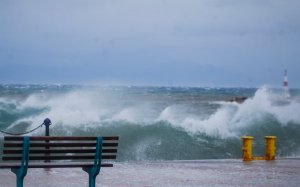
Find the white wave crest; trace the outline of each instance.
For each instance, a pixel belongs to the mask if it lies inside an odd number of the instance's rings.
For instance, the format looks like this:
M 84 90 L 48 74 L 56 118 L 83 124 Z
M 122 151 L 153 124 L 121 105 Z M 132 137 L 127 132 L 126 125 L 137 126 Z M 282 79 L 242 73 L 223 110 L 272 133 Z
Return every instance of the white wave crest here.
M 69 93 L 56 95 L 44 94 L 34 94 L 28 97 L 24 102 L 19 105 L 19 109 L 31 108 L 35 108 L 44 109 L 44 112 L 36 116 L 32 116 L 22 120 L 27 120 L 31 121 L 35 124 L 42 122 L 45 118 L 49 118 L 57 124 L 57 123 L 73 125 L 85 124 L 97 122 L 101 121 L 101 118 L 107 114 L 107 110 L 106 110 L 100 106 L 101 100 L 103 98 L 100 98 L 92 92 L 83 91 L 79 90 L 80 91 L 73 91 Z
M 277 105 L 275 104 L 280 95 L 277 93 L 273 93 L 271 90 L 264 86 L 256 91 L 255 95 L 251 98 L 247 99 L 244 103 L 240 104 L 228 102 L 217 102 L 220 106 L 217 110 L 208 117 L 204 119 L 199 116 L 192 116 L 188 114 L 178 106 L 171 106 L 167 107 L 163 110 L 157 120 L 164 120 L 177 127 L 180 127 L 191 133 L 203 133 L 214 136 L 219 136 L 224 138 L 232 136 L 240 136 L 239 130 L 250 125 L 255 125 L 256 122 L 265 120 L 264 119 L 267 115 L 271 115 L 283 125 L 292 122 L 300 124 L 300 116 L 298 113 L 300 110 L 300 102 L 292 101 L 285 105 Z M 186 116 L 180 118 L 179 116 Z
M 276 105 L 276 101 L 279 97 L 279 94 L 272 91 L 266 87 L 262 87 L 256 91 L 253 97 L 247 99 L 244 103 L 240 104 L 225 102 L 211 103 L 216 109 L 211 112 L 201 116 L 199 113 L 193 113 L 189 108 L 193 107 L 195 103 L 185 103 L 185 105 L 169 103 L 167 105 L 163 105 L 151 97 L 147 97 L 147 100 L 135 99 L 136 95 L 128 95 L 124 98 L 121 94 L 111 94 L 108 92 L 103 93 L 96 89 L 94 90 L 74 89 L 66 93 L 45 93 L 47 92 L 33 94 L 23 101 L 18 101 L 17 108 L 21 111 L 29 108 L 40 109 L 40 111 L 29 116 L 18 119 L 11 127 L 23 121 L 31 122 L 32 127 L 42 123 L 45 118 L 51 118 L 54 127 L 57 124 L 74 126 L 91 125 L 100 125 L 106 122 L 126 121 L 136 125 L 149 125 L 157 123 L 159 121 L 166 121 L 176 128 L 180 127 L 190 133 L 204 133 L 210 135 L 223 137 L 238 136 L 241 128 L 246 127 L 264 119 L 266 115 L 271 115 L 283 125 L 292 122 L 300 124 L 300 115 L 298 115 L 300 108 L 300 103 L 296 101 L 292 100 L 286 105 Z

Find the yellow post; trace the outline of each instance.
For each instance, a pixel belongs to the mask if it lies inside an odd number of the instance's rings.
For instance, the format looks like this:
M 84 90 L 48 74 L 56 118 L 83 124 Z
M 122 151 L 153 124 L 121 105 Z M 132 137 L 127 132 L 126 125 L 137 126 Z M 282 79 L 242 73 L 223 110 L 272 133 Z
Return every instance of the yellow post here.
M 265 136 L 266 142 L 266 151 L 265 160 L 275 160 L 275 155 L 276 149 L 275 144 L 276 136 Z
M 243 161 L 251 161 L 253 159 L 252 154 L 252 145 L 253 137 L 251 136 L 244 136 L 242 137 L 243 141 L 243 145 L 242 149 L 243 153 Z

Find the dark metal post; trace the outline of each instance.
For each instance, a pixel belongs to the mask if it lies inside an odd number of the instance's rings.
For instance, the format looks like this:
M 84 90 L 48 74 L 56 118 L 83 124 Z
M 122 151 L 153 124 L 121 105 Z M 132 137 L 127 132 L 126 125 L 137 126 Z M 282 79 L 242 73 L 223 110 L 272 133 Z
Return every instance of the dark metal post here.
M 51 126 L 51 120 L 48 118 L 47 117 L 44 121 L 44 124 L 46 128 L 45 131 L 45 136 L 49 136 L 50 135 L 49 131 L 50 133 L 49 128 L 50 124 Z
M 49 126 L 51 125 L 51 120 L 48 118 L 47 117 L 44 121 L 44 124 L 46 128 L 45 131 L 45 136 L 49 136 L 50 134 Z M 49 146 L 46 145 L 45 149 L 49 149 Z M 50 162 L 50 160 L 46 159 L 45 162 Z M 49 143 L 49 140 L 44 141 L 47 143 Z M 49 156 L 49 154 L 46 154 L 46 156 Z

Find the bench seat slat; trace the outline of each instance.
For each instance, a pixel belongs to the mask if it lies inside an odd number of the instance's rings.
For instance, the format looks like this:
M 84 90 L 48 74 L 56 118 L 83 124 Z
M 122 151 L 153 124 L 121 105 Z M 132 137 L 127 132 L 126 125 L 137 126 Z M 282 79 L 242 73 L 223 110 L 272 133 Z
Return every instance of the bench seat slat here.
M 37 163 L 29 163 L 28 167 L 31 168 L 66 168 L 83 167 L 91 166 L 94 164 L 91 162 L 75 162 L 65 163 L 67 162 L 61 163 L 56 163 L 52 162 L 48 163 L 43 162 L 41 163 L 35 162 Z M 9 168 L 16 168 L 20 167 L 20 163 L 0 163 L 0 168 L 4 168 L 2 169 Z M 111 163 L 103 163 L 102 162 L 101 167 L 113 167 L 113 164 Z
M 96 145 L 96 143 L 82 143 L 78 142 L 70 143 L 48 143 L 44 142 L 46 143 L 30 143 L 30 147 L 95 147 Z M 22 147 L 22 143 L 4 143 L 4 147 Z M 117 147 L 118 145 L 118 143 L 103 143 L 102 146 L 105 147 Z
M 28 151 L 30 152 L 28 153 L 32 154 L 36 154 L 51 153 L 95 153 L 95 149 L 32 149 Z M 21 154 L 22 152 L 22 150 L 11 150 L 5 149 L 7 150 L 3 150 L 3 154 Z M 117 153 L 117 149 L 102 149 L 102 153 Z
M 63 137 L 57 136 L 34 136 L 30 137 L 30 141 L 48 140 L 74 140 L 72 141 L 78 140 L 82 141 L 83 140 L 96 140 L 96 137 L 92 137 L 76 136 L 67 136 Z M 6 141 L 22 141 L 23 139 L 23 137 L 17 136 L 5 136 L 4 139 Z M 117 136 L 105 136 L 104 135 L 103 140 L 119 140 L 119 137 Z
M 50 155 L 51 156 L 47 155 L 43 156 L 29 156 L 29 160 L 83 160 L 88 159 L 92 160 L 96 157 L 93 155 L 74 155 L 67 155 L 59 156 L 53 155 L 55 156 Z M 21 156 L 3 156 L 2 159 L 4 161 L 21 160 Z M 116 159 L 116 155 L 102 155 L 102 159 Z

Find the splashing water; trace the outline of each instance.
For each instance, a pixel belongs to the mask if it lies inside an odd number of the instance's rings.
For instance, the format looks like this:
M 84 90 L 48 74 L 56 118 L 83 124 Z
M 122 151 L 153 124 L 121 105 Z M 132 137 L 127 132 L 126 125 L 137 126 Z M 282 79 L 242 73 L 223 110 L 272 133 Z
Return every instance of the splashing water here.
M 162 160 L 185 159 L 218 158 L 235 158 L 241 156 L 240 149 L 241 144 L 240 135 L 251 135 L 262 142 L 254 144 L 260 152 L 263 148 L 263 137 L 267 135 L 274 135 L 278 137 L 278 155 L 283 156 L 299 156 L 300 144 L 298 138 L 300 134 L 300 116 L 296 114 L 300 109 L 299 90 L 291 90 L 292 97 L 287 103 L 278 105 L 277 101 L 281 98 L 280 92 L 264 87 L 259 89 L 225 88 L 179 88 L 157 87 L 90 87 L 64 86 L 56 87 L 49 85 L 29 85 L 21 87 L 11 85 L 0 87 L 0 123 L 1 129 L 20 131 L 33 128 L 41 123 L 47 116 L 52 120 L 51 135 L 103 135 L 110 134 L 119 135 L 121 139 L 119 160 Z M 226 102 L 230 98 L 241 95 L 249 97 L 244 103 Z M 43 129 L 39 129 L 31 135 L 43 135 Z

